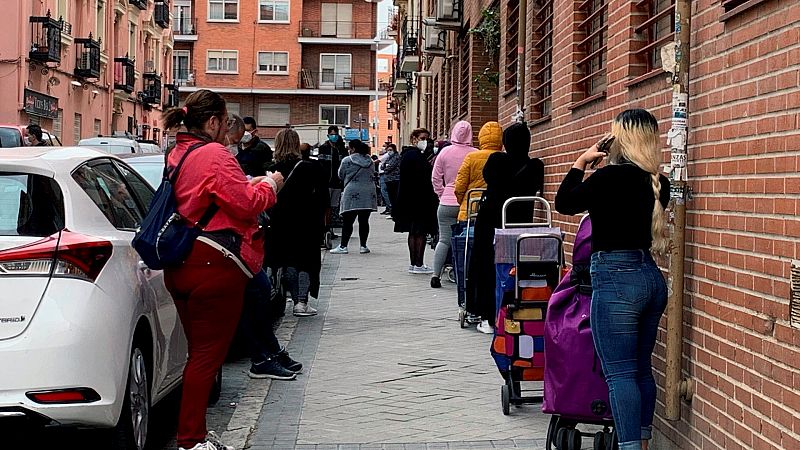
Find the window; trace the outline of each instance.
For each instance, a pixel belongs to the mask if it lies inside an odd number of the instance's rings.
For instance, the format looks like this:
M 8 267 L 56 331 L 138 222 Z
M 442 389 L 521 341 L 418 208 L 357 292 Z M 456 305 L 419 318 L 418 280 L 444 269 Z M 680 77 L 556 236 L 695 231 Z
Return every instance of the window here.
M 33 236 L 42 237 L 49 236 L 63 229 L 65 220 L 63 194 L 57 182 L 52 178 L 40 175 L 8 172 L 3 172 L 0 176 L 0 236 Z
M 128 54 L 130 59 L 135 59 L 137 52 L 136 26 L 133 22 L 129 22 L 129 45 Z
M 660 51 L 663 46 L 673 39 L 674 33 L 673 29 L 674 25 L 674 0 L 646 0 L 643 5 L 647 13 L 647 20 L 635 28 L 636 33 L 640 34 L 645 36 L 647 44 L 637 52 L 641 61 L 645 63 L 646 67 L 645 74 L 661 68 L 661 60 Z
M 387 128 L 387 130 L 392 130 L 393 124 L 393 123 L 392 119 L 388 119 Z
M 578 55 L 583 58 L 577 62 L 578 72 L 582 78 L 578 82 L 582 89 L 585 98 L 591 98 L 605 94 L 606 84 L 606 43 L 607 21 L 607 8 L 605 0 L 585 0 L 583 13 L 584 19 L 578 26 L 583 39 L 579 44 L 581 51 Z
M 289 0 L 259 0 L 259 22 L 289 22 L 289 12 L 290 4 Z
M 258 52 L 258 73 L 275 74 L 288 74 L 288 52 Z
M 68 10 L 68 0 L 57 0 L 57 9 L 56 13 L 54 17 L 57 20 L 63 18 L 64 21 L 69 21 Z
M 506 40 L 505 44 L 506 64 L 505 90 L 510 91 L 516 89 L 517 81 L 518 45 L 519 11 L 519 0 L 508 0 L 508 12 L 506 30 Z
M 81 139 L 82 117 L 80 113 L 75 113 L 74 118 L 73 127 L 73 131 L 74 141 L 76 145 Z
M 53 135 L 60 140 L 63 136 L 62 132 L 63 122 L 63 109 L 58 109 L 57 113 L 57 117 L 53 119 Z
M 96 24 L 95 39 L 101 42 L 101 45 L 104 45 L 105 37 L 105 0 L 98 0 L 96 7 L 97 11 L 96 20 Z
M 129 190 L 122 176 L 109 161 L 101 160 L 88 163 L 80 167 L 73 172 L 72 177 L 90 198 L 116 229 L 133 231 L 138 227 L 142 220 L 144 214 Z
M 321 24 L 321 36 L 345 38 L 353 38 L 352 9 L 352 4 L 348 3 L 321 3 L 322 16 L 324 19 Z
M 236 102 L 226 102 L 226 106 L 229 116 L 234 115 L 240 116 L 240 103 Z
M 122 175 L 130 189 L 132 195 L 135 199 L 138 205 L 143 217 L 145 216 L 154 196 L 153 190 L 149 187 L 149 183 L 126 166 L 120 164 L 116 164 L 116 167 Z M 158 166 L 163 170 L 163 166 L 160 164 Z
M 287 104 L 259 104 L 258 117 L 258 124 L 266 126 L 284 126 L 290 123 L 290 106 Z
M 190 52 L 187 50 L 175 50 L 173 54 L 173 79 L 176 84 L 181 85 L 185 85 L 189 79 L 190 71 L 189 67 L 190 65 Z
M 546 118 L 551 114 L 552 104 L 552 58 L 553 36 L 553 0 L 535 0 L 533 5 L 535 9 L 534 30 L 533 36 L 534 44 L 533 74 L 532 79 L 534 83 L 534 103 L 531 109 L 534 119 Z
M 725 21 L 758 5 L 768 0 L 722 0 L 723 13 L 720 19 L 721 21 Z
M 320 54 L 320 87 L 344 88 L 351 87 L 352 82 L 351 63 L 352 58 L 350 54 Z
M 460 40 L 462 41 L 461 47 L 460 68 L 460 78 L 459 82 L 460 96 L 460 115 L 468 113 L 469 109 L 470 96 L 471 78 L 470 51 L 470 35 L 463 35 Z M 468 24 L 465 29 L 469 29 Z
M 345 126 L 349 126 L 350 120 L 350 105 L 320 105 L 320 122 L 325 123 Z
M 101 131 L 102 123 L 100 119 L 95 119 L 94 121 L 94 125 L 93 130 L 94 132 L 94 136 L 99 136 L 101 135 Z
M 238 14 L 239 4 L 238 0 L 209 0 L 209 6 L 208 21 L 238 21 Z
M 207 50 L 207 67 L 206 72 L 211 73 L 238 73 L 238 51 L 228 50 Z

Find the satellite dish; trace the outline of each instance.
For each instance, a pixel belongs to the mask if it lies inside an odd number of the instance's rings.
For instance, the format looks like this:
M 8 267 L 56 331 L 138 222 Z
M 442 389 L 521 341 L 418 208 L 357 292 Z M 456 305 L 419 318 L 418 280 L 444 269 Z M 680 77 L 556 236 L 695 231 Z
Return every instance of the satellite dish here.
M 58 86 L 60 85 L 60 81 L 57 77 L 53 76 L 51 76 L 48 80 L 48 84 L 52 86 Z

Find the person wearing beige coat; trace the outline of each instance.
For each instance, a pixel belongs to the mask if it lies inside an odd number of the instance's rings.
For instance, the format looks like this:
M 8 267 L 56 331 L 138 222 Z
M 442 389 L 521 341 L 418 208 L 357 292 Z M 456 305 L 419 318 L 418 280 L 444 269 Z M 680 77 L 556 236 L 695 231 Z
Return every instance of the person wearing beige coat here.
M 487 185 L 483 177 L 483 169 L 488 159 L 491 154 L 503 150 L 502 138 L 503 130 L 499 123 L 494 121 L 485 123 L 479 133 L 479 150 L 471 153 L 467 154 L 459 170 L 455 181 L 454 190 L 455 195 L 460 205 L 458 221 L 467 221 L 467 204 L 466 193 L 471 189 L 482 188 L 486 188 Z

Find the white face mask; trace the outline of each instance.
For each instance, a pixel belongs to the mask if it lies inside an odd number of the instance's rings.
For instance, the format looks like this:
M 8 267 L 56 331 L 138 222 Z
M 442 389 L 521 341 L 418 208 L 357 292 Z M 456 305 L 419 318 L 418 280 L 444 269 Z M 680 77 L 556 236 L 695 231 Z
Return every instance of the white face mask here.
M 245 131 L 240 141 L 243 144 L 245 144 L 251 141 L 253 137 L 252 133 L 247 131 Z
M 417 148 L 422 151 L 424 151 L 426 150 L 428 145 L 427 141 L 423 140 L 422 140 L 417 143 Z

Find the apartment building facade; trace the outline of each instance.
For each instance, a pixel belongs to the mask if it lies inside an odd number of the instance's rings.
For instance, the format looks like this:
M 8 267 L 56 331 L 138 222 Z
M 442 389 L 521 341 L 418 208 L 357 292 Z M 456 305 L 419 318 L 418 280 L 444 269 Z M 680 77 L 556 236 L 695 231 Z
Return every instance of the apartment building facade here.
M 14 18 L 4 30 L 0 45 L 0 68 L 5 68 L 3 81 L 0 85 L 0 95 L 9 100 L 0 111 L 0 123 L 22 124 L 37 123 L 57 136 L 65 146 L 75 144 L 82 138 L 119 132 L 161 142 L 165 132 L 159 125 L 161 109 L 177 103 L 177 92 L 171 84 L 172 58 L 172 38 L 169 3 L 165 0 L 46 0 L 38 2 L 9 2 L 3 5 L 5 13 Z
M 211 89 L 223 95 L 229 105 L 229 112 L 254 117 L 268 142 L 286 125 L 327 124 L 368 129 L 370 124 L 370 103 L 378 94 L 376 72 L 376 50 L 387 43 L 380 40 L 377 23 L 377 4 L 363 1 L 293 0 L 175 0 L 173 7 L 175 39 L 176 43 L 174 73 L 182 98 L 199 89 Z
M 780 0 L 692 0 L 691 37 L 690 65 L 688 178 L 692 198 L 688 201 L 682 363 L 682 377 L 695 383 L 692 401 L 683 400 L 680 421 L 665 419 L 665 329 L 660 332 L 654 363 L 659 393 L 656 422 L 658 433 L 651 449 L 800 449 L 800 262 L 800 76 L 800 2 Z M 532 134 L 532 155 L 542 159 L 546 168 L 545 196 L 552 200 L 560 182 L 577 156 L 607 132 L 612 118 L 626 108 L 643 107 L 658 116 L 663 134 L 665 167 L 670 162 L 666 134 L 671 125 L 673 98 L 669 73 L 663 71 L 661 49 L 674 41 L 674 0 L 527 0 L 527 15 L 520 17 L 519 0 L 499 0 L 500 28 L 496 113 L 504 127 L 516 120 L 520 104 Z M 467 72 L 460 72 L 466 42 L 474 59 L 476 36 L 465 42 L 465 30 L 476 27 L 474 11 L 486 7 L 482 0 L 464 0 L 459 28 L 437 27 L 459 41 L 439 46 L 444 72 L 421 50 L 408 53 L 422 58 L 419 67 L 398 63 L 392 102 L 403 127 L 426 126 L 441 134 L 444 124 L 473 113 L 474 89 L 465 103 Z M 556 215 L 555 220 L 571 237 L 577 227 L 575 218 Z M 415 0 L 400 6 L 408 18 L 425 7 Z M 521 49 L 517 25 L 523 20 L 527 44 Z M 438 8 L 451 6 L 450 0 L 435 0 Z M 516 69 L 520 61 L 527 71 L 523 78 Z M 446 70 L 450 60 L 459 73 Z M 427 110 L 422 99 L 432 98 Z M 439 83 L 425 84 L 431 76 Z M 476 128 L 482 118 L 471 121 Z

